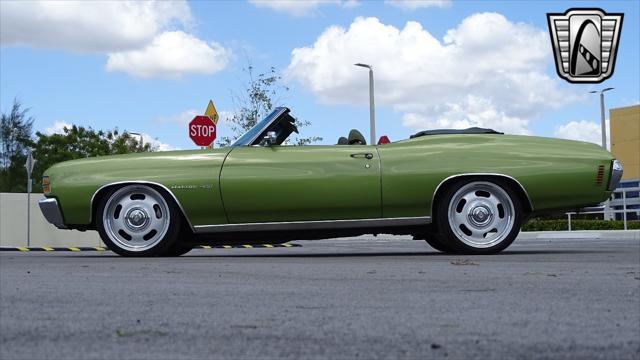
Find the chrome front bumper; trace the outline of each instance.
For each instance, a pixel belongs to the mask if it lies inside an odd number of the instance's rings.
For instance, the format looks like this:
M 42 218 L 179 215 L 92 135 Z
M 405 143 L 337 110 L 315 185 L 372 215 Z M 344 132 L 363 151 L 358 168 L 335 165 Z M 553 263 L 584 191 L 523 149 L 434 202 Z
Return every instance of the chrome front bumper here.
M 47 221 L 55 226 L 60 229 L 68 229 L 64 224 L 63 217 L 57 202 L 56 198 L 46 198 L 39 201 L 39 206 L 44 216 Z
M 610 181 L 609 179 L 608 191 L 612 191 L 616 189 L 619 184 L 623 174 L 623 168 L 621 162 L 618 160 L 613 160 Z

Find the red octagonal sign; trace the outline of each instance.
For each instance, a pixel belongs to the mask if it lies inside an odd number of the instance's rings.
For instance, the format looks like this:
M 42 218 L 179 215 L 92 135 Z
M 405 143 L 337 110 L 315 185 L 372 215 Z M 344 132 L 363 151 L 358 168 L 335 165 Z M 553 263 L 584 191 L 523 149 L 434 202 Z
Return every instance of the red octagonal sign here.
M 211 145 L 216 138 L 216 126 L 210 117 L 201 115 L 195 116 L 193 120 L 189 123 L 189 137 L 193 140 L 196 145 L 201 146 L 207 146 Z

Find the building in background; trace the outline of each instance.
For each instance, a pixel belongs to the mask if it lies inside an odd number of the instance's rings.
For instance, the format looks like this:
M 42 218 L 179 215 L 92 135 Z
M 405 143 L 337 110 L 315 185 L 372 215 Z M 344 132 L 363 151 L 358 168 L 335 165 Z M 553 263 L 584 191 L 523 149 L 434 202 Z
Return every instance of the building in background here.
M 623 194 L 617 191 L 609 205 L 616 210 L 623 210 L 624 203 L 626 202 L 626 208 L 633 211 L 627 213 L 627 218 L 636 220 L 640 219 L 640 105 L 610 109 L 610 131 L 611 151 L 617 159 L 621 161 L 624 169 L 623 178 L 617 190 L 626 189 L 626 199 L 623 199 Z M 622 219 L 623 213 L 617 213 L 615 219 Z

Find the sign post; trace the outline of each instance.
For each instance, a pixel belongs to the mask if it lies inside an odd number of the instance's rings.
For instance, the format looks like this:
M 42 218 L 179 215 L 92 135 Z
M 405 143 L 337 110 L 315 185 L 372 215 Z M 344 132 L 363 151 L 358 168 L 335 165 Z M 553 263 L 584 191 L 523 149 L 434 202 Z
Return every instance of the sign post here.
M 30 245 L 30 197 L 32 190 L 32 181 L 31 177 L 35 161 L 32 154 L 32 152 L 29 148 L 27 155 L 27 159 L 25 165 L 27 173 L 27 247 L 31 246 Z

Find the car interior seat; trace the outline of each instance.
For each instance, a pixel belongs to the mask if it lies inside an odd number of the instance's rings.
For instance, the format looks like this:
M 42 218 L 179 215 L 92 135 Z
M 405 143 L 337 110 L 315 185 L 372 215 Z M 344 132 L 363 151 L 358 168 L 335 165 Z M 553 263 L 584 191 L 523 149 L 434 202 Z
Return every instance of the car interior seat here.
M 351 145 L 366 145 L 366 141 L 364 137 L 358 130 L 354 129 L 351 129 L 349 133 L 348 140 L 348 144 Z

